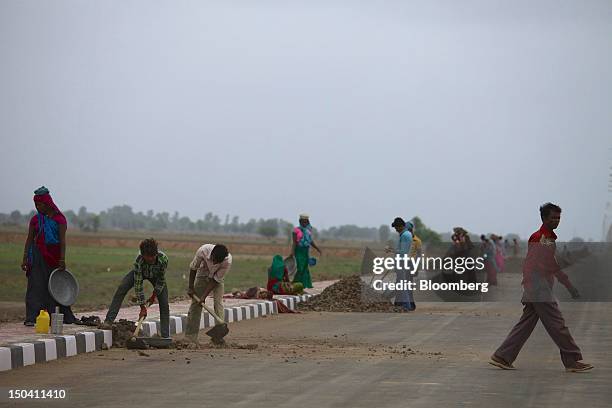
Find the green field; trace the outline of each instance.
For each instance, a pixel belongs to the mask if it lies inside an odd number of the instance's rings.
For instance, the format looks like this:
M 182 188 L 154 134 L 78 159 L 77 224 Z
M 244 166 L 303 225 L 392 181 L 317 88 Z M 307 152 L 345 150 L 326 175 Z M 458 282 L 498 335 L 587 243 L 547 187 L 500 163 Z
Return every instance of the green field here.
M 88 310 L 109 304 L 113 294 L 122 277 L 130 270 L 138 250 L 134 249 L 99 247 L 86 247 L 70 246 L 66 252 L 67 268 L 76 275 L 80 286 L 80 294 L 74 310 Z M 23 302 L 27 281 L 20 268 L 23 246 L 15 244 L 1 243 L 0 248 L 0 301 L 9 302 Z M 262 256 L 234 255 L 232 268 L 225 281 L 225 292 L 235 289 L 244 289 L 255 286 L 266 287 L 267 271 L 272 257 Z M 191 251 L 170 250 L 166 251 L 170 261 L 166 275 L 171 298 L 184 295 L 188 284 L 189 264 L 193 256 Z M 310 270 L 314 280 L 323 280 L 337 278 L 358 272 L 361 260 L 329 257 L 320 258 L 318 264 Z M 145 291 L 149 293 L 152 287 L 147 282 Z

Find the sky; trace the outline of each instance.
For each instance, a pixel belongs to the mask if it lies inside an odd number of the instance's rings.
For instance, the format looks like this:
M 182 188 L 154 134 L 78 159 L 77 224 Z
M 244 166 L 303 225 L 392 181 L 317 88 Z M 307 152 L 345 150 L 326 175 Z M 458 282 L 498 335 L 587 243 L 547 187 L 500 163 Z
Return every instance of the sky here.
M 368 226 L 389 225 L 395 216 L 417 216 L 440 233 L 460 225 L 473 232 L 517 233 L 524 238 L 539 227 L 538 205 L 551 200 L 564 208 L 559 238 L 601 238 L 605 206 L 612 199 L 607 187 L 612 157 L 612 2 L 606 1 L 333 1 L 87 1 L 83 0 L 43 2 L 3 0 L 0 5 L 0 132 L 2 152 L 0 163 L 0 212 L 32 210 L 32 190 L 41 185 L 48 186 L 60 208 L 96 211 L 127 203 L 137 211 L 167 211 L 198 218 L 209 211 L 240 216 L 241 220 L 278 217 L 295 221 L 299 213 L 308 212 L 315 227 L 349 224 Z

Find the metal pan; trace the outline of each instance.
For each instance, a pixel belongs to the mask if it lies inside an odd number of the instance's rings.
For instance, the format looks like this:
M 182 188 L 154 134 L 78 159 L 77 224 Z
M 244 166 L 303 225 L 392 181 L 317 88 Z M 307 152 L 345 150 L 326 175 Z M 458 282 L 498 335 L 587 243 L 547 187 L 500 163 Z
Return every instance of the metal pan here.
M 48 283 L 48 291 L 56 302 L 63 306 L 70 306 L 75 303 L 79 293 L 79 285 L 74 275 L 66 269 L 63 270 L 55 269 L 51 273 Z

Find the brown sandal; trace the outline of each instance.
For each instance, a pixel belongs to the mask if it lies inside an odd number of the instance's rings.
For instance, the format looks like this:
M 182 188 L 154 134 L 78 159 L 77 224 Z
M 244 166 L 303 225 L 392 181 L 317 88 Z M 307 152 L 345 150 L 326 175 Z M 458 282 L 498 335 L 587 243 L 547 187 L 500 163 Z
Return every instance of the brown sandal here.
M 574 364 L 575 365 L 570 367 L 566 367 L 566 372 L 572 372 L 576 373 L 583 372 L 590 370 L 594 368 L 591 364 L 583 363 L 579 361 L 578 361 Z

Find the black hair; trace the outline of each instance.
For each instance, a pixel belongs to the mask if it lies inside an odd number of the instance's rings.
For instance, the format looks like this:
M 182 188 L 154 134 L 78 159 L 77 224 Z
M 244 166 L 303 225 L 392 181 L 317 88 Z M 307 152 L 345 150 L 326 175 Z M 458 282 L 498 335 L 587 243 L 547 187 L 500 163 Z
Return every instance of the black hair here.
M 543 220 L 549 216 L 551 212 L 557 212 L 561 214 L 562 210 L 558 205 L 548 202 L 539 207 L 541 218 Z
M 158 254 L 158 244 L 156 240 L 152 238 L 150 238 L 143 240 L 140 244 L 140 251 L 141 255 L 154 256 Z
M 391 225 L 393 228 L 398 227 L 405 227 L 406 225 L 405 221 L 400 217 L 396 217 Z
M 221 244 L 216 244 L 218 245 L 215 245 L 211 252 L 211 258 L 214 263 L 220 263 L 224 261 L 227 256 L 228 256 L 229 252 L 226 246 Z

